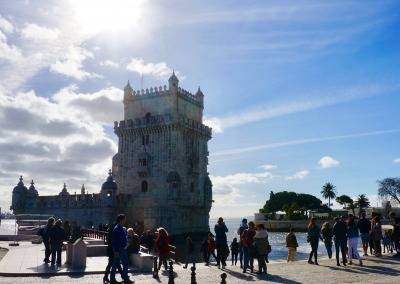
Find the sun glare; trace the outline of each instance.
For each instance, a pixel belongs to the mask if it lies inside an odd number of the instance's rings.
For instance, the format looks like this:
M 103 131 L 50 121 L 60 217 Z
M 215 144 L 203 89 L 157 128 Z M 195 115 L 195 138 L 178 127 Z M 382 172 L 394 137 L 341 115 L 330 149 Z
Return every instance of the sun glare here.
M 116 31 L 133 28 L 137 26 L 141 12 L 142 0 L 71 0 L 71 3 L 74 8 L 77 19 L 81 26 L 83 32 L 94 33 L 105 31 Z

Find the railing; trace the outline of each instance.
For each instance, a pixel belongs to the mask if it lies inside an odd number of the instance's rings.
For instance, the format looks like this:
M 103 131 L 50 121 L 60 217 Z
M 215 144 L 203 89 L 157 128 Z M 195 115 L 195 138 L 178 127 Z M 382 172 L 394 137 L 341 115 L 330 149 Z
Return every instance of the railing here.
M 100 240 L 106 241 L 108 233 L 103 231 L 87 229 L 82 229 L 82 234 L 85 238 L 86 237 L 97 239 L 102 239 Z
M 174 256 L 173 258 L 176 263 L 178 263 L 179 262 L 178 257 L 178 250 L 175 246 L 169 245 L 170 250 L 170 254 Z

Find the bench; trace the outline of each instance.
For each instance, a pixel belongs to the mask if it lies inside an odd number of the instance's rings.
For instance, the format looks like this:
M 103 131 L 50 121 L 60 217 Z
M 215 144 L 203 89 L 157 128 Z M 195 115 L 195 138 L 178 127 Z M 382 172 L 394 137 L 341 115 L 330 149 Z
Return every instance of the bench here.
M 133 253 L 129 254 L 129 258 L 133 266 L 137 267 L 138 268 L 142 271 L 152 271 L 154 259 L 154 256 L 143 252 L 138 252 L 140 253 Z

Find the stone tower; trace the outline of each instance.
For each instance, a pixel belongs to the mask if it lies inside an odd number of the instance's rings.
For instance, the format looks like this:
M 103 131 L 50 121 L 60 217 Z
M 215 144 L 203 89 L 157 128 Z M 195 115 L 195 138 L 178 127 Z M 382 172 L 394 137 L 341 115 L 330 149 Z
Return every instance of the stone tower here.
M 143 224 L 144 229 L 154 229 L 160 226 L 164 227 L 173 234 L 179 234 L 193 232 L 207 232 L 209 228 L 209 214 L 212 203 L 212 185 L 207 171 L 208 159 L 208 142 L 211 138 L 211 128 L 202 124 L 204 103 L 204 96 L 200 89 L 194 95 L 180 88 L 178 79 L 174 72 L 169 79 L 169 87 L 157 87 L 144 90 L 133 91 L 129 83 L 124 89 L 124 120 L 120 122 L 115 122 L 114 130 L 119 139 L 118 152 L 113 158 L 113 176 L 118 186 L 118 195 L 123 194 L 131 195 L 130 205 L 126 212 L 130 220 Z

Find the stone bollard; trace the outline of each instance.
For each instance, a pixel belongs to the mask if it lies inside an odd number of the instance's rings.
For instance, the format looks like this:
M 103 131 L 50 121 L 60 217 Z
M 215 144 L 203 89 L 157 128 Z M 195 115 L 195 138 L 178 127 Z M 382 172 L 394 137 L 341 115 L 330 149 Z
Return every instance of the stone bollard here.
M 226 273 L 222 273 L 221 276 L 221 280 L 222 278 L 221 283 L 222 284 L 226 284 L 226 280 L 225 279 L 227 278 L 227 274 Z
M 153 274 L 153 278 L 159 278 L 158 274 L 158 270 L 157 257 L 154 257 L 154 267 Z
M 171 262 L 169 262 L 170 267 L 169 270 L 169 275 L 168 284 L 175 284 L 174 279 L 173 264 L 172 260 Z
M 87 247 L 86 243 L 80 238 L 73 244 L 73 248 L 72 265 L 73 268 L 84 268 L 86 267 Z
M 68 264 L 72 264 L 73 254 L 73 250 L 74 246 L 73 245 L 75 244 L 71 243 L 67 243 L 66 246 L 66 262 L 64 263 Z
M 195 272 L 196 268 L 197 267 L 193 266 L 191 268 L 192 273 L 191 274 L 191 284 L 197 284 L 196 279 L 196 274 Z

